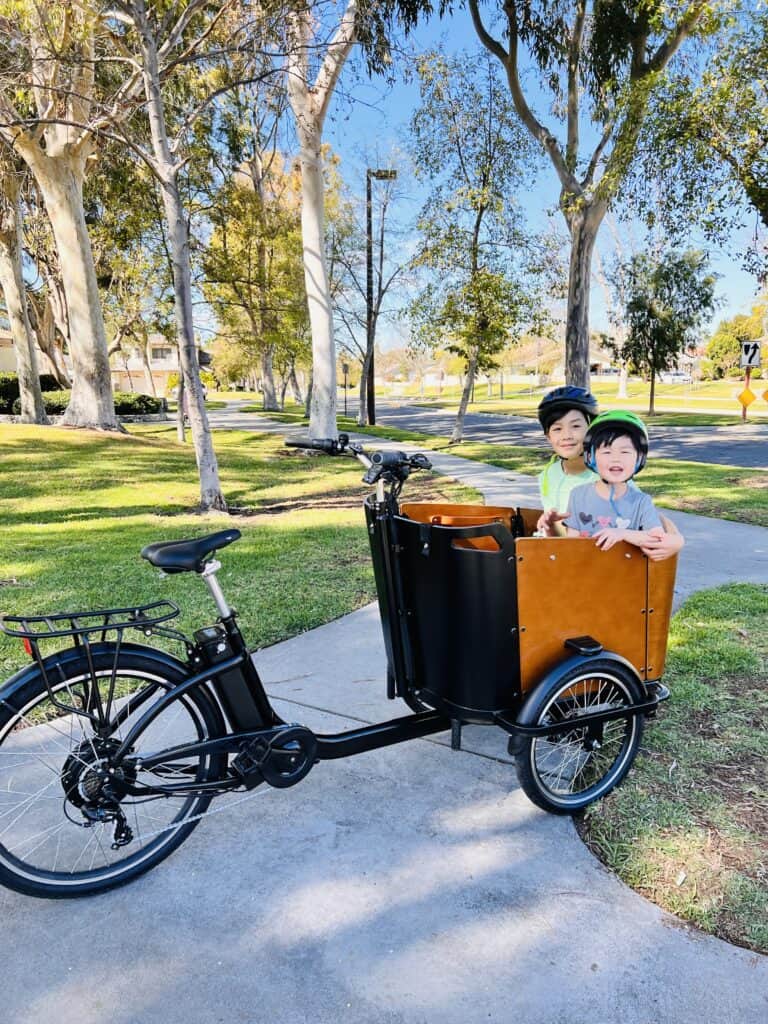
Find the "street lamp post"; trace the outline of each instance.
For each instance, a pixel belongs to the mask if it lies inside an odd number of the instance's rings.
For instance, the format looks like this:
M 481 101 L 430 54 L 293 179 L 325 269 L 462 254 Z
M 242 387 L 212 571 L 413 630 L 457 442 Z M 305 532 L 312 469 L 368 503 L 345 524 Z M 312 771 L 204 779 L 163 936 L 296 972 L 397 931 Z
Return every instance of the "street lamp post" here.
M 349 366 L 347 362 L 342 362 L 342 370 L 344 381 L 344 416 L 347 417 L 347 378 L 349 371 Z
M 397 171 L 393 169 L 368 169 L 366 171 L 366 336 L 366 351 L 369 355 L 368 374 L 366 385 L 367 407 L 367 417 L 369 425 L 375 425 L 374 350 L 373 295 L 373 262 L 372 195 L 371 179 L 392 180 L 396 178 Z

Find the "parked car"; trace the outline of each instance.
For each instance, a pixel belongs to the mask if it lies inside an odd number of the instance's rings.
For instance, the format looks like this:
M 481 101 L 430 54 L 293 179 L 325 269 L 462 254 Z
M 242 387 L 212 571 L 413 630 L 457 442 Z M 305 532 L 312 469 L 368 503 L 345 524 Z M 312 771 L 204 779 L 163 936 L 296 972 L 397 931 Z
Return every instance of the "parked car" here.
M 658 380 L 663 383 L 677 384 L 688 383 L 692 382 L 692 377 L 690 373 L 682 370 L 667 370 L 659 372 Z

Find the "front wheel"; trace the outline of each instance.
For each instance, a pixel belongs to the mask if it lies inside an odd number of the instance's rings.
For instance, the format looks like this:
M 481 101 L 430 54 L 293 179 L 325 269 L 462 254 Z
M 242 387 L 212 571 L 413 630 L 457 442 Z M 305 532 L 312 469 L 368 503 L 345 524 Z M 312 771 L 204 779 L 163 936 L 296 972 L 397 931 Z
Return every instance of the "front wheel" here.
M 556 725 L 564 722 L 573 723 L 573 727 L 554 736 L 528 739 L 521 744 L 516 755 L 516 767 L 521 787 L 532 802 L 551 813 L 572 814 L 606 794 L 622 781 L 632 765 L 641 741 L 645 719 L 639 714 L 588 725 L 578 724 L 586 714 L 617 709 L 639 703 L 644 697 L 641 685 L 629 669 L 614 661 L 594 659 L 572 667 L 538 693 L 534 691 L 525 706 L 521 717 L 526 725 Z
M 159 863 L 188 837 L 211 800 L 211 793 L 158 794 L 149 788 L 220 778 L 225 758 L 220 755 L 187 755 L 144 770 L 139 759 L 174 745 L 196 742 L 221 735 L 222 719 L 204 691 L 190 691 L 170 702 L 139 736 L 121 767 L 112 765 L 111 756 L 140 716 L 185 678 L 181 664 L 176 668 L 149 650 L 121 653 L 115 676 L 112 705 L 107 707 L 113 677 L 114 653 L 106 649 L 93 655 L 93 673 L 84 658 L 65 658 L 49 672 L 50 693 L 40 672 L 0 702 L 0 883 L 25 894 L 48 897 L 67 897 L 96 893 L 121 885 Z M 93 718 L 102 717 L 102 727 L 95 729 Z

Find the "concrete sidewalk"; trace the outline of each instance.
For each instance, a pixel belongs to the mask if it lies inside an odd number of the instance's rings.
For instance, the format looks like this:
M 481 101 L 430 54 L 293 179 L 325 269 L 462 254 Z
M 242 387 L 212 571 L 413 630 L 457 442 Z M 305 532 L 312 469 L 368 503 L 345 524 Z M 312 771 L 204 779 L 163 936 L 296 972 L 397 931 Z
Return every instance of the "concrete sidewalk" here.
M 447 734 L 317 766 L 301 784 L 289 790 L 258 789 L 246 800 L 221 801 L 183 847 L 156 869 L 122 890 L 78 902 L 39 902 L 0 889 L 3 949 L 3 1019 L 14 1024 L 332 1024 L 347 1021 L 357 1024 L 619 1024 L 764 1024 L 768 1016 L 768 960 L 693 931 L 631 891 L 601 866 L 581 843 L 570 819 L 550 816 L 532 806 L 518 788 L 502 735 L 494 729 L 465 729 L 464 750 L 453 752 Z M 257 654 L 258 665 L 280 716 L 328 733 L 406 713 L 406 709 L 384 697 L 385 660 L 376 606 L 371 606 Z M 689 540 L 681 561 L 679 597 L 700 586 L 740 579 L 768 582 L 768 530 L 675 514 Z M 532 501 L 530 479 L 441 454 L 436 467 L 482 489 L 488 501 Z

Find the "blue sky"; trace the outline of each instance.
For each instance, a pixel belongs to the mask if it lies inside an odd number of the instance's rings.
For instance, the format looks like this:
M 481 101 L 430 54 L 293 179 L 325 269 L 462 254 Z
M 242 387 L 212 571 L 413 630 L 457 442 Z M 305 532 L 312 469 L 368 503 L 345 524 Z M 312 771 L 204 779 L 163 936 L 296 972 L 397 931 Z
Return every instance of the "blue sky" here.
M 405 147 L 407 122 L 418 103 L 418 87 L 400 80 L 390 89 L 380 81 L 370 81 L 361 70 L 356 60 L 345 69 L 326 126 L 325 138 L 342 158 L 342 174 L 350 189 L 359 181 L 360 195 L 365 191 L 365 166 L 386 166 L 390 152 Z M 736 252 L 748 244 L 753 228 L 751 224 L 732 237 L 732 252 L 719 251 L 692 236 L 691 244 L 708 250 L 712 267 L 720 276 L 717 291 L 722 301 L 709 327 L 713 327 L 719 320 L 750 309 L 756 298 L 756 283 L 753 277 L 742 270 Z M 459 10 L 450 19 L 440 22 L 435 19 L 417 29 L 409 44 L 417 51 L 435 47 L 441 39 L 448 52 L 477 52 L 479 47 L 469 15 Z M 551 221 L 564 233 L 563 221 L 556 209 L 558 186 L 556 177 L 548 161 L 542 160 L 540 177 L 526 194 L 520 197 L 532 227 L 540 229 L 546 225 L 547 213 L 554 214 Z M 402 173 L 397 187 L 402 196 L 392 209 L 393 217 L 408 220 L 412 218 L 423 194 L 416 181 L 404 181 Z M 591 299 L 591 326 L 600 331 L 608 326 L 602 288 L 593 280 Z M 607 261 L 614 252 L 610 228 L 604 223 L 598 239 L 598 247 Z M 538 111 L 541 116 L 545 110 L 543 99 Z M 554 121 L 549 121 L 550 127 L 557 131 Z M 630 230 L 620 225 L 619 231 Z

